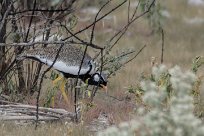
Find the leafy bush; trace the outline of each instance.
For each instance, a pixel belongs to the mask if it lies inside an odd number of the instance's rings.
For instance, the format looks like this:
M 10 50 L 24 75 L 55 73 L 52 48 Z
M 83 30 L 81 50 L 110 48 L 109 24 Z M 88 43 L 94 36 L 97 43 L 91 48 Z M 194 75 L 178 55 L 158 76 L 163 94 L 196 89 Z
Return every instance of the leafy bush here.
M 120 123 L 118 127 L 116 126 L 111 127 L 103 131 L 98 133 L 98 136 L 129 136 L 133 135 L 150 136 L 156 136 L 160 135 L 171 136 L 200 136 L 204 134 L 204 126 L 202 122 L 193 114 L 194 110 L 192 91 L 194 84 L 197 79 L 196 75 L 190 71 L 184 72 L 177 66 L 168 70 L 167 70 L 166 66 L 162 65 L 157 67 L 153 67 L 152 72 L 152 79 L 147 80 L 143 80 L 140 84 L 141 89 L 145 92 L 142 98 L 147 108 L 142 107 L 137 109 L 137 118 L 129 122 Z

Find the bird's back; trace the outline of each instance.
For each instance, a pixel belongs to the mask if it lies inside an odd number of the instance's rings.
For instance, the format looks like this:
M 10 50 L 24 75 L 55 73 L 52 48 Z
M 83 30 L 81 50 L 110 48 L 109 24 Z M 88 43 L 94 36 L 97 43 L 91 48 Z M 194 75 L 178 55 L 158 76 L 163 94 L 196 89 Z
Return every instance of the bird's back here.
M 78 73 L 77 72 L 75 67 L 79 67 L 81 64 L 81 63 L 84 53 L 83 51 L 73 45 L 64 45 L 61 49 L 55 63 L 56 63 L 53 67 L 58 70 L 64 72 L 71 73 L 68 71 L 70 71 L 74 74 Z M 60 46 L 58 45 L 56 46 L 51 46 L 43 48 L 38 48 L 26 51 L 19 56 L 17 57 L 20 58 L 28 58 L 35 59 L 50 66 L 54 61 L 60 48 Z M 91 65 L 95 65 L 92 62 L 92 58 L 87 54 L 85 54 L 85 57 L 82 66 L 82 74 L 90 68 L 90 63 L 92 63 Z M 83 72 L 83 68 L 85 71 Z M 76 72 L 73 72 L 74 71 Z

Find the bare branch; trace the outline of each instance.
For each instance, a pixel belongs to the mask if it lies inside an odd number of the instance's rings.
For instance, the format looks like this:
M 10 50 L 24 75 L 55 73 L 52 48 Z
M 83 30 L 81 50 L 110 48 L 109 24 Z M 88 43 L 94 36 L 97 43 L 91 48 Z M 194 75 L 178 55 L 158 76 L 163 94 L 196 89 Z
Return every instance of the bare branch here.
M 92 43 L 87 43 L 89 42 L 84 41 L 78 37 L 76 36 L 76 32 L 74 35 L 65 25 L 61 24 L 61 26 L 63 26 L 70 35 L 71 33 L 71 37 L 72 36 L 81 42 L 82 46 L 83 44 L 91 47 L 97 49 L 101 49 L 101 47 L 99 47 L 99 46 Z M 64 41 L 63 39 L 62 41 Z
M 161 34 L 162 40 L 162 44 L 161 57 L 161 65 L 163 63 L 164 59 L 164 31 L 165 30 L 161 29 Z
M 153 5 L 154 5 L 155 1 L 156 0 L 153 0 L 151 4 L 150 5 L 147 10 L 142 13 L 134 18 L 130 19 L 132 20 L 128 22 L 130 23 L 127 23 L 121 30 L 120 28 L 120 32 L 119 30 L 112 38 L 111 37 L 109 41 L 111 42 L 117 35 L 118 37 L 118 33 L 119 34 L 125 30 L 134 22 L 141 17 L 142 17 L 149 12 Z M 136 12 L 137 8 L 136 8 L 135 12 L 132 17 L 134 17 Z
M 97 22 L 97 18 L 99 14 L 102 10 L 102 9 L 106 7 L 106 5 L 110 3 L 110 1 L 107 1 L 99 10 L 96 15 L 93 23 L 94 23 L 92 29 L 90 41 L 90 43 L 92 43 L 94 35 L 95 26 Z
M 8 14 L 11 9 L 13 3 L 11 2 L 6 11 L 4 14 L 2 21 L 1 19 L 0 28 L 0 32 L 1 32 L 4 25 L 6 21 L 6 19 L 8 16 Z
M 57 12 L 61 12 L 68 11 L 70 13 L 74 10 L 72 9 L 71 9 L 68 7 L 64 9 L 63 9 L 47 10 L 49 9 L 35 9 L 35 12 L 53 12 L 51 13 Z M 33 9 L 27 9 L 29 10 L 17 11 L 19 12 L 8 13 L 8 15 L 13 15 L 20 14 L 33 11 Z
M 101 47 L 99 47 L 96 45 L 88 43 L 84 41 L 78 42 L 71 40 L 73 41 L 41 41 L 25 43 L 26 42 L 20 43 L 0 43 L 0 46 L 26 46 L 26 47 L 35 45 L 38 44 L 36 45 L 40 44 L 38 45 L 43 44 L 50 44 L 48 45 L 55 44 L 79 44 L 88 45 L 96 49 L 101 49 Z
M 146 46 L 145 44 L 137 53 L 136 55 L 124 63 L 123 65 L 125 65 L 130 62 L 138 56 L 143 50 Z
M 96 23 L 103 19 L 104 18 L 108 15 L 112 13 L 114 11 L 120 7 L 126 2 L 128 1 L 126 0 L 124 0 L 124 1 L 108 12 L 98 19 L 83 29 L 80 30 L 74 34 L 72 35 L 76 35 L 75 36 L 80 33 L 88 29 L 94 25 L 94 23 Z M 63 40 L 63 41 L 68 39 L 72 37 L 73 36 L 70 36 L 64 39 Z
M 37 128 L 39 116 L 38 114 L 39 110 L 39 102 L 40 94 L 42 86 L 43 79 L 46 73 L 52 68 L 56 61 L 62 48 L 64 45 L 63 43 L 58 50 L 54 60 L 52 64 L 53 65 L 51 65 L 44 71 L 40 80 L 38 92 L 36 99 L 37 99 L 36 106 L 37 107 L 36 110 L 36 128 Z
M 28 28 L 25 39 L 24 38 L 24 42 L 27 42 L 28 37 L 30 30 L 33 19 L 35 11 L 36 5 L 36 0 L 34 2 L 34 3 L 32 11 L 31 19 L 30 20 Z

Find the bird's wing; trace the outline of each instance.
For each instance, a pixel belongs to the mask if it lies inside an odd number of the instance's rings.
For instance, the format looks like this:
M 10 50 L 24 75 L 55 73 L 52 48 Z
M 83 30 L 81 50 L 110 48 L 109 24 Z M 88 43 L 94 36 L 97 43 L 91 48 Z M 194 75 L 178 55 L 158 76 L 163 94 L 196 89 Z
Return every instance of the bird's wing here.
M 53 68 L 54 68 L 59 71 L 66 73 L 68 73 L 74 75 L 78 75 L 79 67 L 81 65 L 81 61 L 84 53 L 79 49 L 75 47 L 71 46 L 64 46 L 61 50 L 54 64 L 53 63 L 56 57 L 59 47 L 60 46 L 55 46 L 53 47 L 48 47 L 41 49 L 40 48 L 32 50 L 29 50 L 21 54 L 18 58 L 28 58 L 36 60 L 41 62 L 49 66 L 50 66 L 53 65 Z M 91 57 L 86 54 L 80 71 L 80 75 L 82 74 L 86 74 L 87 72 L 92 73 L 94 72 L 95 66 L 92 62 L 91 59 L 92 61 Z

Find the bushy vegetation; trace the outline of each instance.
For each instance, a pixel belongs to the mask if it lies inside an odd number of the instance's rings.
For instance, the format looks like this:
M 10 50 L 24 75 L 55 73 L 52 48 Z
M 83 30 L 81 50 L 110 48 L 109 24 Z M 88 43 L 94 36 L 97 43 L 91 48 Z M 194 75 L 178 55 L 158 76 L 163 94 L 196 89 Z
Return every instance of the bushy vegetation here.
M 173 67 L 175 68 L 168 69 L 163 65 L 152 68 L 152 73 L 151 78 L 141 81 L 140 86 L 144 93 L 142 97 L 145 107 L 141 107 L 136 109 L 136 118 L 129 122 L 120 123 L 118 127 L 115 126 L 111 127 L 104 131 L 98 133 L 98 136 L 129 136 L 133 135 L 148 136 L 159 136 L 157 135 L 174 136 L 178 135 L 181 136 L 199 136 L 203 135 L 204 131 L 204 125 L 201 120 L 197 118 L 194 114 L 194 102 L 192 94 L 192 90 L 195 84 L 198 79 L 196 75 L 190 71 L 184 72 L 177 66 Z
M 105 47 L 103 61 L 104 61 L 103 68 L 109 75 L 108 92 L 98 91 L 93 103 L 86 102 L 87 99 L 81 99 L 78 103 L 82 106 L 81 119 L 79 125 L 59 123 L 45 123 L 35 131 L 33 125 L 27 125 L 23 126 L 5 122 L 0 125 L 1 135 L 84 135 L 90 135 L 94 134 L 86 128 L 92 120 L 97 120 L 100 113 L 104 113 L 108 121 L 114 126 L 97 134 L 100 135 L 202 135 L 203 131 L 203 124 L 202 122 L 204 113 L 203 88 L 203 68 L 199 68 L 204 62 L 204 58 L 198 55 L 203 55 L 203 23 L 189 24 L 185 22 L 188 19 L 204 18 L 204 8 L 187 5 L 187 0 L 168 0 L 170 1 L 157 0 L 150 12 L 131 25 L 128 29 L 122 29 L 128 22 L 134 12 L 138 15 L 148 9 L 152 0 L 140 0 L 139 7 L 136 6 L 139 0 L 130 0 L 130 8 L 128 1 L 117 10 L 113 12 L 96 24 L 94 40 L 92 41 L 98 45 Z M 13 1 L 17 3 L 20 1 L 22 4 L 18 4 L 11 8 L 10 14 L 16 12 L 26 10 L 24 14 L 11 15 L 7 20 L 6 31 L 2 29 L 0 38 L 2 42 L 0 49 L 0 80 L 3 76 L 6 78 L 0 81 L 0 95 L 10 101 L 35 104 L 36 95 L 39 85 L 39 81 L 45 68 L 40 65 L 33 62 L 16 63 L 12 63 L 14 59 L 20 52 L 29 48 L 22 45 L 16 47 L 7 45 L 11 43 L 25 43 L 32 39 L 42 34 L 44 35 L 43 41 L 46 41 L 53 35 L 61 36 L 64 33 L 66 38 L 72 36 L 59 24 L 64 24 L 73 34 L 92 23 L 96 14 L 84 14 L 84 9 L 92 9 L 94 13 L 108 1 L 104 0 L 91 0 L 78 1 L 70 7 L 71 12 L 52 14 L 43 11 L 35 12 L 33 23 L 29 33 L 28 29 L 34 1 L 27 3 L 23 3 L 27 0 Z M 55 106 L 74 111 L 73 106 L 73 102 L 68 105 L 61 99 L 61 95 L 57 85 L 53 87 L 52 82 L 58 75 L 54 70 L 44 76 L 43 81 L 40 101 L 40 105 L 50 107 L 52 96 L 56 97 Z M 65 9 L 69 1 L 55 0 L 37 0 L 37 9 Z M 161 27 L 164 31 L 164 61 L 166 65 L 155 66 L 150 73 L 150 60 L 153 56 L 158 60 L 161 56 L 161 37 L 154 32 L 161 32 Z M 100 12 L 98 19 L 122 1 L 120 0 L 112 0 L 110 4 Z M 77 36 L 85 41 L 89 41 L 92 27 Z M 82 95 L 87 93 L 86 98 L 90 98 L 90 93 L 93 89 L 82 84 L 81 89 Z M 95 56 L 100 66 L 101 56 L 98 51 L 93 50 L 89 47 L 89 52 L 91 56 Z M 67 83 L 68 91 L 68 95 L 70 95 L 70 101 L 73 101 L 73 90 L 74 84 Z M 168 70 L 166 66 L 172 66 L 178 64 L 183 70 L 177 67 Z M 121 30 L 124 30 L 113 40 L 111 40 L 112 36 Z M 135 53 L 146 45 L 139 56 Z M 74 37 L 70 37 L 70 42 L 77 41 Z M 164 20 L 163 11 L 165 11 L 168 15 Z M 137 58 L 132 62 L 128 62 L 136 56 Z M 189 68 L 191 72 L 182 72 Z M 37 25 L 42 21 L 45 25 Z M 192 64 L 192 60 L 195 56 L 199 56 L 194 59 Z M 2 16 L 7 13 L 3 11 Z M 10 6 L 7 3 L 4 7 Z M 44 42 L 39 45 L 44 46 Z M 54 21 L 50 26 L 50 22 Z

